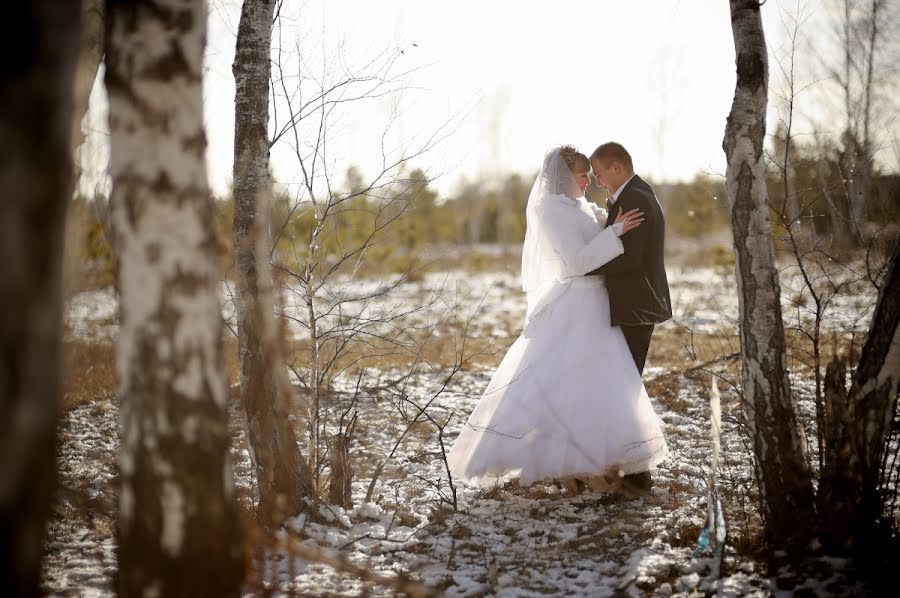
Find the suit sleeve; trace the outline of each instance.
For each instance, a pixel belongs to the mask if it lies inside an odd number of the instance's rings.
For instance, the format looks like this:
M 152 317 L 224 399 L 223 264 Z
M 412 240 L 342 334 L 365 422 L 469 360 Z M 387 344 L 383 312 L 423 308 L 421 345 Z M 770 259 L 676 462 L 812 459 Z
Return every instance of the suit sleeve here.
M 582 275 L 601 266 L 622 255 L 625 248 L 622 242 L 612 227 L 608 227 L 599 232 L 592 240 L 585 244 L 578 232 L 570 229 L 561 218 L 557 208 L 547 208 L 541 212 L 544 223 L 545 234 L 550 244 L 564 264 L 568 275 L 573 276 Z
M 638 270 L 643 261 L 644 252 L 649 245 L 650 240 L 657 225 L 656 218 L 656 213 L 646 196 L 642 194 L 635 196 L 626 209 L 623 205 L 623 211 L 638 208 L 644 213 L 645 220 L 636 228 L 624 234 L 621 238 L 624 248 L 624 253 L 594 270 L 588 274 L 618 274 Z

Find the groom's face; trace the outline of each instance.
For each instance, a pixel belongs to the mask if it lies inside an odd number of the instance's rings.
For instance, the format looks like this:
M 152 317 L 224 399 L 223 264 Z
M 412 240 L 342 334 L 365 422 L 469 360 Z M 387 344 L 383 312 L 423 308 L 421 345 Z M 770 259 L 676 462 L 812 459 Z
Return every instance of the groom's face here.
M 610 196 L 618 189 L 616 162 L 612 161 L 604 164 L 599 160 L 593 159 L 591 163 L 592 172 L 597 184 L 605 188 Z

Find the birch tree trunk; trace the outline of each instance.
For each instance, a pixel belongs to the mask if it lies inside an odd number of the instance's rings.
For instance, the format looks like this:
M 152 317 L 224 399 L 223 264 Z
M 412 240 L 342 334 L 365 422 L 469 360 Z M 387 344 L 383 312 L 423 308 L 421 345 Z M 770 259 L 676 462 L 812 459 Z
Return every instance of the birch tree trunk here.
M 299 448 L 290 421 L 291 395 L 273 311 L 272 277 L 270 264 L 271 238 L 268 224 L 272 193 L 268 169 L 269 145 L 268 137 L 270 50 L 275 0 L 245 0 L 242 9 L 233 68 L 236 83 L 233 181 L 234 185 L 234 239 L 236 270 L 236 299 L 239 346 L 241 394 L 246 412 L 250 447 L 256 469 L 259 491 L 258 519 L 267 526 L 279 526 L 287 517 L 300 513 L 304 499 L 312 494 L 310 474 Z
M 107 7 L 106 84 L 109 96 L 111 203 L 120 305 L 120 329 L 117 352 L 118 393 L 121 405 L 120 493 L 118 531 L 118 595 L 123 596 L 239 596 L 243 572 L 243 559 L 237 506 L 228 451 L 227 398 L 220 339 L 221 327 L 213 201 L 207 185 L 202 95 L 202 62 L 206 33 L 206 2 L 202 0 L 108 0 Z
M 860 79 L 862 87 L 859 112 L 861 121 L 859 125 L 861 129 L 857 134 L 860 146 L 855 171 L 849 185 L 853 228 L 858 240 L 864 243 L 865 207 L 870 198 L 874 155 L 876 151 L 872 136 L 873 116 L 873 101 L 878 93 L 875 80 L 883 77 L 876 70 L 877 55 L 882 51 L 884 29 L 890 30 L 891 17 L 885 14 L 888 8 L 885 0 L 872 0 L 864 9 L 866 13 L 863 19 L 863 32 L 864 36 Z
M 81 10 L 81 32 L 74 80 L 73 113 L 71 121 L 70 149 L 74 162 L 73 182 L 78 195 L 78 183 L 83 173 L 75 153 L 86 139 L 82 129 L 82 123 L 89 109 L 89 101 L 103 55 L 105 22 L 105 0 L 83 0 Z M 78 242 L 85 236 L 85 223 L 83 218 L 71 217 L 67 220 L 63 268 L 64 296 L 68 297 L 74 289 L 73 282 L 78 279 L 83 259 Z M 86 199 L 77 195 L 71 213 L 77 214 Z
M 891 261 L 887 275 L 881 287 L 872 323 L 855 373 L 850 391 L 850 397 L 860 414 L 861 428 L 859 454 L 863 476 L 864 488 L 874 494 L 878 483 L 883 454 L 900 388 L 900 243 L 898 243 Z
M 67 205 L 71 197 L 72 169 L 69 139 L 72 110 L 72 85 L 78 41 L 80 16 L 78 2 L 35 1 L 10 5 L 0 23 L 0 42 L 6 50 L 0 74 L 0 260 L 0 476 L 0 555 L 0 577 L 6 596 L 38 596 L 45 527 L 56 483 L 55 451 L 57 402 L 60 392 L 60 339 L 61 335 L 63 230 Z
M 90 97 L 103 55 L 105 22 L 105 11 L 104 0 L 82 0 L 81 34 L 77 66 L 75 73 L 74 88 L 74 107 L 71 130 L 71 149 L 73 153 L 83 142 L 85 137 L 82 131 L 81 124 L 88 110 Z
M 768 79 L 767 53 L 758 0 L 731 0 L 731 19 L 736 52 L 737 80 L 733 104 L 727 122 L 723 145 L 727 160 L 727 190 L 732 203 L 732 223 L 736 253 L 736 272 L 740 312 L 740 335 L 743 361 L 742 376 L 745 407 L 751 429 L 766 538 L 771 548 L 800 543 L 809 536 L 814 502 L 810 475 L 803 452 L 792 402 L 785 358 L 785 340 L 779 297 L 780 293 L 769 214 L 763 148 L 765 135 Z

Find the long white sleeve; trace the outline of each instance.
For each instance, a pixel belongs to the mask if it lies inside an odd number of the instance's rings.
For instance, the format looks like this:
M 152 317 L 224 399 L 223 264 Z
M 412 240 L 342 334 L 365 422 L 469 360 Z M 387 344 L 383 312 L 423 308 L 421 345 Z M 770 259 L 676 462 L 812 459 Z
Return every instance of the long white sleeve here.
M 608 212 L 607 210 L 596 205 L 590 202 L 590 206 L 598 222 L 605 225 L 608 218 Z M 611 225 L 616 232 L 617 236 L 621 237 L 624 233 L 624 222 L 618 222 Z
M 557 205 L 548 207 L 541 212 L 545 235 L 555 253 L 561 258 L 569 276 L 580 276 L 599 268 L 624 252 L 624 247 L 613 226 L 604 229 L 586 244 L 579 230 L 573 229 L 573 224 L 565 215 L 565 211 L 571 206 Z

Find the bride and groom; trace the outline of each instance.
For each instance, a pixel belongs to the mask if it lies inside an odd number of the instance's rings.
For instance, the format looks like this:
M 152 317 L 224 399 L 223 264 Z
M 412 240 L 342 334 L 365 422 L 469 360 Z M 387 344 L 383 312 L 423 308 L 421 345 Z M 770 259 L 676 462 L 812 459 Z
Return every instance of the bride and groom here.
M 452 475 L 460 480 L 485 481 L 516 477 L 524 486 L 540 481 L 557 481 L 576 491 L 587 485 L 599 488 L 621 477 L 620 490 L 628 496 L 647 495 L 651 486 L 650 472 L 668 453 L 660 420 L 654 412 L 641 378 L 654 325 L 671 318 L 670 299 L 663 258 L 664 218 L 652 188 L 634 173 L 631 156 L 619 143 L 607 143 L 598 147 L 589 158 L 571 146 L 554 147 L 547 153 L 526 205 L 526 233 L 522 257 L 522 285 L 528 305 L 522 332 L 509 349 L 447 458 Z M 608 211 L 586 200 L 583 193 L 590 180 L 590 171 L 609 194 Z

